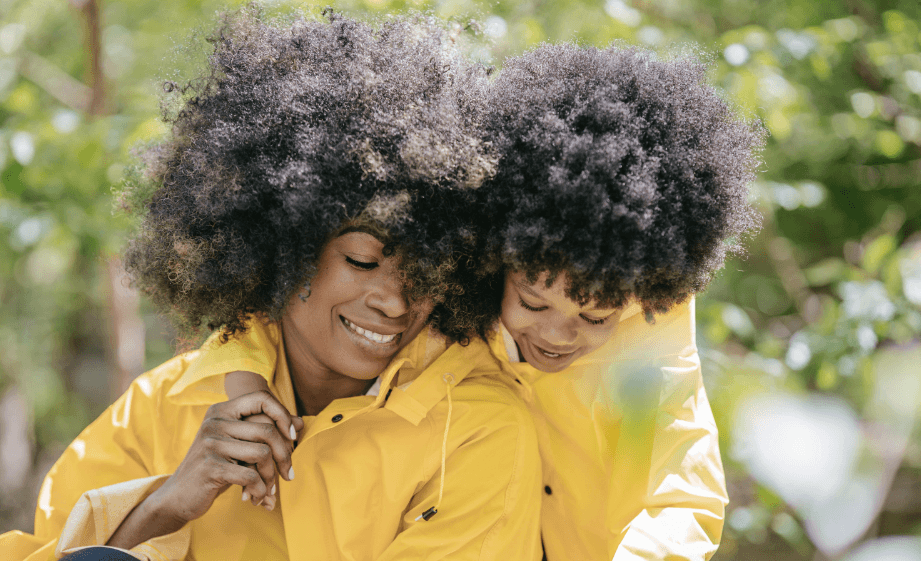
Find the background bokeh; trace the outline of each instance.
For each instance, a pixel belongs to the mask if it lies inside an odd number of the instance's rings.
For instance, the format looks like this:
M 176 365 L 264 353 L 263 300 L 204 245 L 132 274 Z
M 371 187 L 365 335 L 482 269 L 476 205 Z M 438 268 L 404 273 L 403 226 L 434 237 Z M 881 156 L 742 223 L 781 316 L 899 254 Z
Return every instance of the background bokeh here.
M 921 4 L 915 0 L 554 0 L 328 1 L 351 15 L 425 9 L 475 31 L 471 47 L 476 58 L 501 68 L 502 60 L 542 41 L 572 41 L 599 46 L 618 40 L 667 52 L 694 49 L 713 57 L 712 79 L 741 113 L 761 118 L 771 133 L 761 176 L 751 193 L 765 220 L 745 259 L 731 261 L 698 303 L 698 338 L 708 392 L 719 426 L 731 500 L 719 560 L 921 560 L 921 445 L 918 418 L 921 395 Z M 142 371 L 170 357 L 181 340 L 126 286 L 116 258 L 130 222 L 114 211 L 111 190 L 123 174 L 133 146 L 162 134 L 157 97 L 164 79 L 184 76 L 205 57 L 205 42 L 188 39 L 206 34 L 217 10 L 240 4 L 207 0 L 0 0 L 0 495 L 0 531 L 32 528 L 32 511 L 41 478 L 68 442 Z M 324 4 L 299 3 L 300 8 L 317 12 Z M 280 2 L 271 2 L 268 11 L 288 9 Z

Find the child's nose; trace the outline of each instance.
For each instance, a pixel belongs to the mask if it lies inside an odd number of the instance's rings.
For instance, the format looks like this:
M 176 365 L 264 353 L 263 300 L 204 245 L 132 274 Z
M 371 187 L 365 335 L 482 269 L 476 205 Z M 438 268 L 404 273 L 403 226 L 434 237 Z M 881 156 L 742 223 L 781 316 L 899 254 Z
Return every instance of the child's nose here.
M 574 344 L 578 336 L 578 332 L 571 319 L 565 319 L 547 322 L 541 332 L 541 336 L 547 343 L 558 346 L 566 346 Z

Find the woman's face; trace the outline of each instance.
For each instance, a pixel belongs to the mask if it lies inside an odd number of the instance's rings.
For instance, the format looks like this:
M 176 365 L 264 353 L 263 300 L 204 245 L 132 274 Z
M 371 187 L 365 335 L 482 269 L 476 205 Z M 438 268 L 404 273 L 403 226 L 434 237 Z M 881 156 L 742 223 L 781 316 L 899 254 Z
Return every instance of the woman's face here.
M 432 307 L 431 303 L 411 305 L 404 296 L 398 275 L 396 258 L 383 256 L 384 244 L 371 234 L 359 231 L 352 231 L 335 238 L 326 245 L 319 258 L 317 274 L 310 281 L 310 295 L 303 301 L 297 294 L 291 299 L 283 320 L 286 350 L 290 358 L 295 352 L 312 374 L 327 377 L 345 376 L 354 379 L 369 380 L 378 376 L 398 352 L 412 341 L 426 325 Z
M 524 360 L 534 367 L 545 372 L 558 372 L 564 370 L 577 359 L 601 347 L 613 335 L 623 309 L 598 308 L 592 302 L 582 306 L 565 296 L 568 276 L 562 273 L 548 289 L 545 285 L 548 273 L 542 273 L 534 284 L 529 284 L 524 273 L 514 272 L 506 275 L 502 305 L 501 320 L 514 339 Z

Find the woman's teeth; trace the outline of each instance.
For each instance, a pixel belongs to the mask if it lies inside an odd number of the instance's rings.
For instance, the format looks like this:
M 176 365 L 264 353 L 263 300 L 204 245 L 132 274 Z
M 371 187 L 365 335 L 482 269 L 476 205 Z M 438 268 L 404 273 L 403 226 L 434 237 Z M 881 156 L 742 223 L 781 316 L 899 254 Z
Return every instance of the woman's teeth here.
M 388 343 L 394 340 L 397 336 L 397 334 L 387 335 L 379 334 L 365 329 L 358 326 L 346 319 L 342 318 L 344 323 L 351 329 L 357 333 L 370 340 L 379 343 Z
M 550 358 L 556 358 L 560 356 L 560 354 L 548 352 L 541 349 L 540 352 L 544 354 L 546 356 Z

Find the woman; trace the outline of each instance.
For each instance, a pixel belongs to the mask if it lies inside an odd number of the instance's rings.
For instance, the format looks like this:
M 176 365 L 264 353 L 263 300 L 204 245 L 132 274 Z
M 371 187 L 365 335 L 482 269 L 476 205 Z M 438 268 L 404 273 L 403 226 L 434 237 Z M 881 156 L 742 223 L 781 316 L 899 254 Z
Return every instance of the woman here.
M 127 252 L 126 266 L 140 288 L 192 328 L 204 322 L 219 330 L 198 350 L 177 357 L 145 375 L 70 446 L 43 484 L 34 536 L 13 532 L 0 537 L 2 558 L 35 560 L 107 543 L 143 559 L 517 559 L 538 559 L 539 464 L 535 435 L 526 408 L 484 348 L 473 361 L 465 349 L 421 336 L 433 304 L 447 292 L 457 239 L 467 236 L 451 205 L 491 173 L 494 161 L 472 129 L 468 96 L 481 89 L 485 73 L 466 64 L 450 47 L 451 41 L 432 21 L 397 18 L 378 29 L 331 14 L 328 22 L 299 20 L 270 26 L 249 10 L 226 17 L 215 35 L 208 76 L 181 90 L 185 100 L 170 121 L 173 137 L 149 154 L 145 179 L 128 192 L 143 204 L 144 221 Z M 242 350 L 278 356 L 268 387 L 285 408 L 264 392 L 224 402 L 223 374 L 252 367 L 246 354 L 220 342 L 236 338 L 248 320 L 259 325 Z M 277 427 L 241 421 L 254 414 L 267 414 Z M 461 313 L 450 320 L 470 323 Z
M 481 332 L 503 369 L 515 376 L 529 396 L 527 401 L 537 426 L 543 466 L 541 530 L 546 559 L 707 559 L 718 546 L 727 498 L 715 426 L 703 386 L 694 335 L 694 294 L 703 290 L 728 253 L 739 248 L 738 237 L 757 225 L 757 217 L 747 202 L 747 185 L 753 178 L 764 136 L 760 125 L 736 117 L 705 80 L 706 66 L 693 59 L 658 60 L 641 50 L 582 48 L 570 45 L 546 45 L 508 61 L 491 87 L 485 125 L 501 156 L 496 174 L 478 190 L 477 260 L 454 273 L 466 290 L 437 308 L 463 309 L 494 329 Z M 439 328 L 457 338 L 474 338 L 472 333 L 440 323 Z M 252 356 L 260 374 L 270 371 L 271 357 Z

